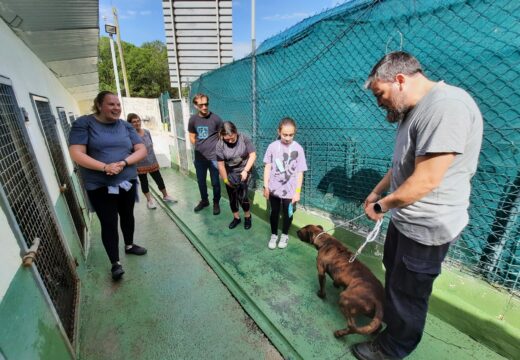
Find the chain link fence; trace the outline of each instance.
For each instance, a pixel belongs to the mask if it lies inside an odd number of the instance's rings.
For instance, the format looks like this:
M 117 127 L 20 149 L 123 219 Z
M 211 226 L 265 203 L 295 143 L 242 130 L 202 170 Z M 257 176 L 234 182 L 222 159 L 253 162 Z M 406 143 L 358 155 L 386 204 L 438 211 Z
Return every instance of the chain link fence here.
M 386 122 L 384 112 L 377 107 L 372 95 L 363 88 L 364 82 L 373 65 L 387 52 L 402 49 L 415 55 L 421 62 L 429 78 L 465 88 L 476 100 L 485 118 L 484 140 L 478 170 L 472 181 L 470 223 L 450 252 L 451 263 L 504 287 L 517 296 L 520 288 L 520 111 L 520 4 L 518 0 L 478 1 L 444 0 L 433 1 L 405 0 L 376 1 L 354 0 L 303 21 L 290 29 L 264 42 L 256 52 L 256 77 L 253 89 L 251 56 L 204 75 L 192 84 L 191 95 L 201 92 L 209 95 L 212 110 L 226 120 L 233 121 L 241 131 L 253 136 L 258 151 L 257 177 L 262 177 L 261 161 L 268 144 L 276 138 L 277 123 L 285 116 L 293 117 L 298 123 L 297 141 L 303 145 L 308 159 L 309 170 L 305 175 L 302 203 L 305 207 L 324 211 L 344 219 L 350 219 L 362 214 L 361 202 L 389 168 L 396 128 Z M 364 219 L 356 223 L 357 230 L 374 225 Z

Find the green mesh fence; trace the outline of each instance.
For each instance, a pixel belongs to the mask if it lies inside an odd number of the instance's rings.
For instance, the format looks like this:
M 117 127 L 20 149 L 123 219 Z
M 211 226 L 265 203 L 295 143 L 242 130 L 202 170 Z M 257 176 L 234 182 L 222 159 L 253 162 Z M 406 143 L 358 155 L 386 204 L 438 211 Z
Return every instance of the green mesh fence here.
M 258 152 L 257 177 L 262 177 L 262 161 L 267 145 L 276 138 L 276 127 L 281 117 L 292 116 L 298 123 L 297 141 L 305 147 L 310 170 L 305 174 L 302 203 L 306 207 L 326 212 L 344 219 L 350 219 L 363 213 L 360 203 L 389 168 L 396 127 L 385 122 L 385 114 L 377 107 L 372 95 L 363 88 L 364 82 L 373 65 L 387 52 L 402 49 L 415 55 L 422 63 L 428 77 L 464 88 L 476 99 L 485 118 L 484 141 L 477 173 L 473 179 L 470 212 L 470 223 L 450 253 L 450 261 L 518 294 L 520 266 L 520 170 L 520 1 L 464 1 L 456 0 L 434 1 L 365 1 L 349 2 L 311 18 L 264 42 L 256 54 L 256 87 L 252 89 L 252 58 L 248 57 L 206 74 L 192 84 L 191 95 L 200 92 L 208 94 L 212 110 L 223 118 L 234 122 L 240 130 L 253 136 Z M 374 224 L 364 219 L 355 224 L 355 230 L 365 230 Z M 252 118 L 254 105 L 257 119 Z

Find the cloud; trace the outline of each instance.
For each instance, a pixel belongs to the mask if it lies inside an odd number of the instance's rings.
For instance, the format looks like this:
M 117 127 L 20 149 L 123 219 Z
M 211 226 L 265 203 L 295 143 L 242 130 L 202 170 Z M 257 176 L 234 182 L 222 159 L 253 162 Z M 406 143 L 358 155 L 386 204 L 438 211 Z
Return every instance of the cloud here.
M 287 14 L 278 14 L 267 16 L 262 17 L 263 20 L 272 21 L 280 21 L 296 19 L 303 19 L 310 16 L 312 14 L 300 12 L 295 12 L 297 13 Z
M 152 13 L 152 11 L 148 10 L 144 10 L 146 11 L 140 11 L 139 14 L 143 16 L 151 15 Z

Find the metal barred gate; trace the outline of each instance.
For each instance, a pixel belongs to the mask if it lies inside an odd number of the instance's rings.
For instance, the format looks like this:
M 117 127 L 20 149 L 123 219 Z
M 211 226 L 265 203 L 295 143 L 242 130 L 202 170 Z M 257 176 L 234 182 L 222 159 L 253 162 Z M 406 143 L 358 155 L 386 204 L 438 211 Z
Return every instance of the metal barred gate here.
M 79 296 L 79 282 L 73 261 L 66 249 L 64 240 L 61 236 L 56 218 L 53 212 L 49 197 L 45 190 L 42 178 L 35 160 L 35 155 L 30 146 L 22 115 L 9 80 L 0 77 L 0 192 L 4 193 L 8 205 L 23 237 L 26 247 L 30 247 L 36 237 L 40 239 L 40 244 L 35 261 L 36 270 L 53 305 L 61 325 L 71 344 L 75 343 L 77 311 Z
M 52 114 L 50 105 L 48 99 L 38 96 L 32 95 L 41 128 L 44 134 L 45 139 L 60 187 L 60 191 L 64 194 L 65 199 L 77 233 L 83 248 L 85 247 L 86 233 L 86 227 L 83 215 L 79 201 L 76 196 L 67 167 L 65 158 L 57 130 L 55 117 Z

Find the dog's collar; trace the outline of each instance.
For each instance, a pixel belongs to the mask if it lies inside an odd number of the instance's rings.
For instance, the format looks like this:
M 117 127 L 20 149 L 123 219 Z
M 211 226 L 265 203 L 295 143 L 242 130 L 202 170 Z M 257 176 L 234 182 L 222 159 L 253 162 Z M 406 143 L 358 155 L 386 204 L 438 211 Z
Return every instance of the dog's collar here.
M 318 235 L 316 235 L 313 241 L 316 242 L 318 238 L 322 235 L 328 233 L 325 231 L 320 232 Z

